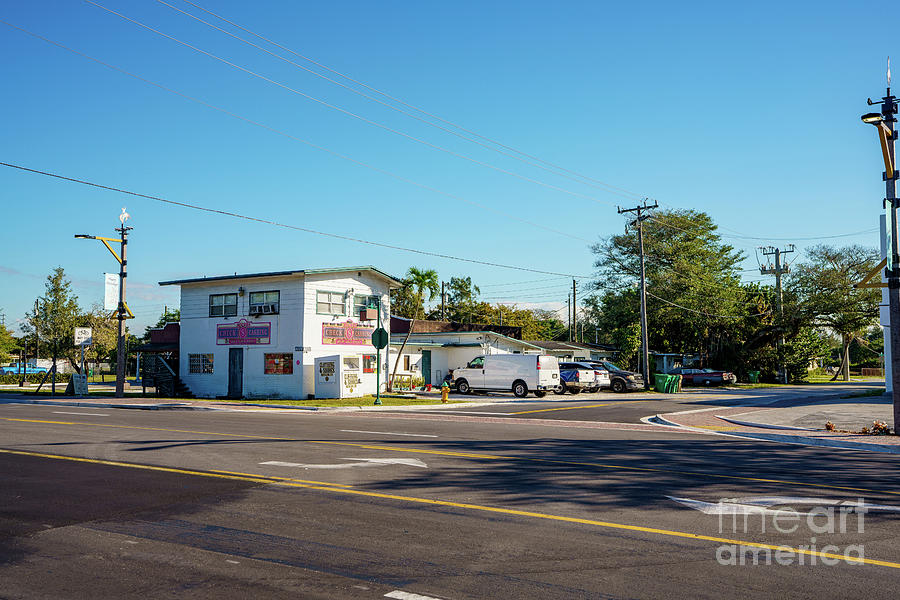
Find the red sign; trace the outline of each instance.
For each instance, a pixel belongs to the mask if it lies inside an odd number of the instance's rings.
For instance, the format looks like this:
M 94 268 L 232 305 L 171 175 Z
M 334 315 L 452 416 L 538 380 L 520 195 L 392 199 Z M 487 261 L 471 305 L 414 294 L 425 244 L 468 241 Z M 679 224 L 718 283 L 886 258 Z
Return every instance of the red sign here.
M 217 325 L 217 334 L 216 345 L 265 345 L 271 343 L 271 322 L 250 322 L 243 319 L 233 324 L 221 324 Z
M 322 327 L 322 345 L 371 345 L 371 338 L 374 331 L 374 327 L 363 326 L 357 323 L 348 321 L 343 323 L 325 323 Z

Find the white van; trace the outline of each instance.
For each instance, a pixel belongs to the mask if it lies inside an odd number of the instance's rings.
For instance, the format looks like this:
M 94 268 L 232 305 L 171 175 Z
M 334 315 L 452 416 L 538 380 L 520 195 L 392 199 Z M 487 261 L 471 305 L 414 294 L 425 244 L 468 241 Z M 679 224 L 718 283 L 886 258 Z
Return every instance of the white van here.
M 530 390 L 537 397 L 544 397 L 547 391 L 555 389 L 559 384 L 560 378 L 558 358 L 547 355 L 500 354 L 475 357 L 465 368 L 458 368 L 453 371 L 453 383 L 459 393 L 467 394 L 474 390 L 512 391 L 516 397 L 526 397 Z

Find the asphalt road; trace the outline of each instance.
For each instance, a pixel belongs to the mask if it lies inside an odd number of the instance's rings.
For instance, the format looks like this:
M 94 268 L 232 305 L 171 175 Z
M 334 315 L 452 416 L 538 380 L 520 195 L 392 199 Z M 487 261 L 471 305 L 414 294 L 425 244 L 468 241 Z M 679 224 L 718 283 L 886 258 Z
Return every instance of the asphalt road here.
M 453 414 L 284 414 L 114 410 L 6 404 L 0 412 L 0 598 L 270 598 L 416 598 L 552 598 L 893 597 L 900 574 L 900 484 L 894 456 L 774 444 L 668 431 L 638 424 L 607 427 Z M 848 512 L 829 521 L 826 501 L 860 501 L 882 505 L 863 515 Z M 727 510 L 751 505 L 783 507 L 747 517 L 710 514 L 721 498 L 730 498 Z M 793 531 L 784 503 L 802 512 L 820 511 L 819 516 L 798 518 Z M 822 564 L 846 553 L 857 558 L 861 551 L 865 564 Z

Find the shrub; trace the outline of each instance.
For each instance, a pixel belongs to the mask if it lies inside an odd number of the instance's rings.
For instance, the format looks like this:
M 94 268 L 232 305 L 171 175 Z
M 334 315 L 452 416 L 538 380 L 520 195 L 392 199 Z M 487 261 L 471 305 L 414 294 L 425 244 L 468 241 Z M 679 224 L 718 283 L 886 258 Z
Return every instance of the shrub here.
M 18 384 L 21 380 L 21 374 L 2 374 L 0 377 L 0 384 Z M 39 383 L 43 380 L 45 373 L 32 373 L 25 376 L 28 383 Z M 69 374 L 58 373 L 56 377 L 56 383 L 67 383 L 69 379 Z M 46 385 L 51 383 L 51 377 L 47 377 Z

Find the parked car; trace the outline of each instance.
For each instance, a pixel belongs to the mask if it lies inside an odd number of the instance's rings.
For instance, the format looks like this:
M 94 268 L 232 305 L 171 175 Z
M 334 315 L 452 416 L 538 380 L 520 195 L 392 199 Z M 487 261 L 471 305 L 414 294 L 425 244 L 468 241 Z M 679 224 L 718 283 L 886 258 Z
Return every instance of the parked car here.
M 19 363 L 13 363 L 7 366 L 0 367 L 0 374 L 8 375 L 9 374 L 22 374 L 22 368 Z M 38 367 L 30 365 L 26 363 L 25 366 L 25 374 L 47 373 L 48 369 L 44 367 Z
M 732 383 L 736 383 L 737 378 L 732 372 L 718 371 L 708 368 L 702 369 L 681 367 L 673 370 L 670 374 L 675 375 L 681 375 L 683 385 L 702 385 L 706 386 Z
M 549 355 L 519 354 L 501 354 L 475 357 L 466 367 L 453 369 L 453 384 L 459 393 L 467 394 L 474 390 L 495 391 L 512 391 L 516 397 L 525 397 L 531 391 L 538 397 L 542 397 L 559 385 L 560 377 L 558 358 Z
M 624 369 L 608 361 L 591 361 L 590 364 L 608 371 L 608 376 L 610 381 L 609 386 L 612 391 L 618 393 L 623 393 L 627 391 L 640 390 L 644 388 L 644 382 L 641 374 Z
M 610 385 L 609 373 L 604 369 L 587 362 L 567 362 L 560 364 L 560 385 L 553 391 L 558 394 L 563 394 L 567 391 L 575 395 L 581 391 L 594 392 Z

